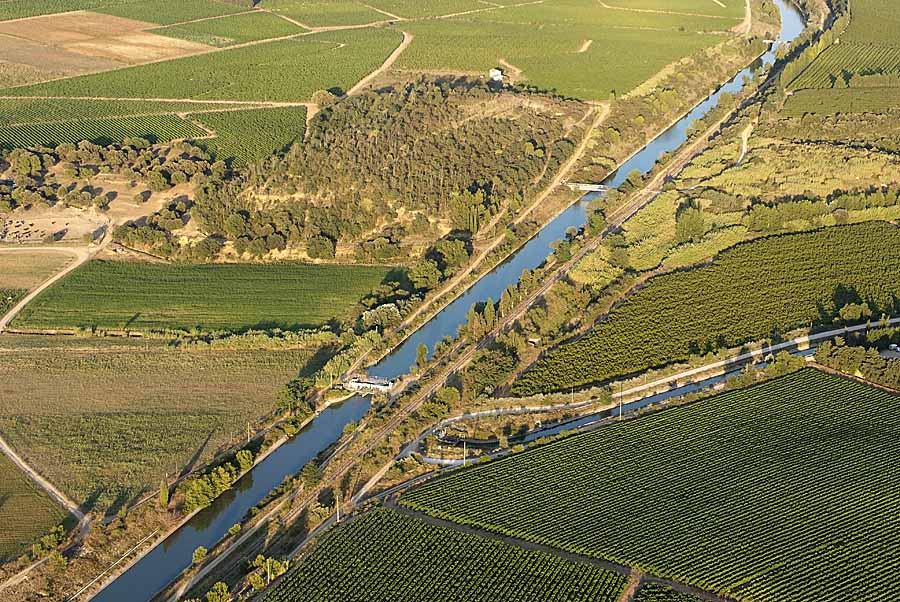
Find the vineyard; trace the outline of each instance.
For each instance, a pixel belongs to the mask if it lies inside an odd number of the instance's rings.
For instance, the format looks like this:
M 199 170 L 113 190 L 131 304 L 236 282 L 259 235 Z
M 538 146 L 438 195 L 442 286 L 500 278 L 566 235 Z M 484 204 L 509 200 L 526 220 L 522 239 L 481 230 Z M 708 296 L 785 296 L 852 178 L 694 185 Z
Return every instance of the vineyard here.
M 540 600 L 547 602 L 614 602 L 624 586 L 624 576 L 587 564 L 576 564 L 545 553 L 527 550 L 437 526 L 385 509 L 377 509 L 328 535 L 278 586 L 262 598 L 262 602 L 379 602 L 385 600 L 396 602 L 416 602 L 426 600 L 451 600 L 458 602 L 501 600 L 511 602 Z
M 341 318 L 365 295 L 381 283 L 391 268 L 359 266 L 320 266 L 295 263 L 256 265 L 222 264 L 194 265 L 176 265 L 105 261 L 92 261 L 72 273 L 39 296 L 15 320 L 14 327 L 36 329 L 87 328 L 145 330 L 160 329 L 243 330 L 249 328 L 272 328 L 293 329 L 319 326 L 333 318 Z
M 5 90 L 3 94 L 17 96 L 48 96 L 166 98 L 207 100 L 212 99 L 250 101 L 306 101 L 318 90 L 338 88 L 345 90 L 376 68 L 400 43 L 401 33 L 386 29 L 358 29 L 311 35 L 206 54 Z
M 27 289 L 4 287 L 0 286 L 0 318 L 13 308 L 18 301 L 20 299 L 27 293 Z
M 585 337 L 550 352 L 516 382 L 513 390 L 520 395 L 563 390 L 682 361 L 689 357 L 773 337 L 810 324 L 829 325 L 844 304 L 866 300 L 877 314 L 894 311 L 900 288 L 895 276 L 900 270 L 900 257 L 888 250 L 900 245 L 900 229 L 880 221 L 805 233 L 777 236 L 739 245 L 721 254 L 711 266 L 656 277 L 613 311 Z
M 389 18 L 363 2 L 354 1 L 328 0 L 309 1 L 305 0 L 265 0 L 264 7 L 268 10 L 287 16 L 307 25 L 316 27 L 358 25 L 383 21 Z
M 851 4 L 852 20 L 850 25 L 842 38 L 842 42 L 846 42 L 890 46 L 899 45 L 898 32 L 900 32 L 900 15 L 893 4 L 882 0 L 853 0 Z
M 195 462 L 206 463 L 220 446 L 229 444 L 262 416 L 274 410 L 277 390 L 301 370 L 307 373 L 325 361 L 313 349 L 245 350 L 167 347 L 166 342 L 129 339 L 21 336 L 5 335 L 0 338 L 0 382 L 4 382 L 4 395 L 0 396 L 0 431 L 14 447 L 27 455 L 29 463 L 75 499 L 105 506 L 158 486 L 159 480 Z
M 0 538 L 0 563 L 14 558 L 29 550 L 31 544 L 64 519 L 65 513 L 49 498 L 35 487 L 4 454 L 0 454 L 0 520 L 5 525 Z
M 900 595 L 894 568 L 900 549 L 899 499 L 900 473 L 894 469 L 900 448 L 900 406 L 896 397 L 851 381 L 806 369 L 755 387 L 722 394 L 694 404 L 673 408 L 564 439 L 435 480 L 402 496 L 401 504 L 430 515 L 581 554 L 626 564 L 646 572 L 742 600 L 757 602 L 841 602 L 858 598 L 863 586 L 870 600 L 892 600 Z
M 129 101 L 44 99 L 9 99 L 0 101 L 0 127 L 14 125 L 31 125 L 41 123 L 59 123 L 67 121 L 81 121 L 88 122 L 92 120 L 153 115 L 169 115 L 189 112 L 226 109 L 245 106 L 218 103 L 143 101 L 141 100 Z
M 813 64 L 808 68 L 792 83 L 792 87 L 799 89 L 812 88 L 828 88 L 853 87 L 854 77 L 845 80 L 845 73 L 855 77 L 867 73 L 900 73 L 900 47 L 869 46 L 849 44 L 836 44 L 825 50 Z
M 702 32 L 731 27 L 736 23 L 726 19 L 651 14 L 598 9 L 594 3 L 577 1 L 565 4 L 547 3 L 478 13 L 452 19 L 419 21 L 404 24 L 404 29 L 415 35 L 415 40 L 399 59 L 398 68 L 408 70 L 486 72 L 502 59 L 523 72 L 523 76 L 531 84 L 583 99 L 606 100 L 612 91 L 629 91 L 671 62 L 722 41 L 720 36 Z M 648 39 L 645 27 L 663 28 L 666 32 Z M 587 40 L 592 42 L 582 50 Z
M 219 160 L 229 160 L 239 164 L 263 159 L 303 138 L 306 126 L 306 110 L 304 106 L 207 113 L 193 116 L 217 133 L 215 138 L 195 142 L 212 154 Z
M 806 114 L 875 113 L 884 113 L 900 109 L 900 101 L 898 101 L 898 90 L 893 88 L 859 88 L 855 89 L 844 89 L 824 90 L 814 89 L 798 90 L 788 98 L 783 111 L 786 116 L 801 117 Z
M 163 114 L 161 115 L 137 116 L 76 120 L 52 123 L 37 123 L 24 125 L 0 126 L 0 148 L 24 148 L 43 145 L 52 147 L 64 143 L 75 143 L 85 139 L 101 143 L 120 142 L 127 137 L 139 137 L 158 142 L 167 142 L 172 140 L 205 136 L 208 132 L 177 116 Z
M 301 29 L 288 21 L 266 12 L 257 12 L 224 18 L 188 23 L 152 30 L 153 33 L 219 47 L 225 47 L 240 43 L 292 35 L 299 33 Z
M 222 16 L 245 11 L 248 9 L 235 4 L 210 0 L 108 0 L 104 2 L 94 2 L 95 5 L 99 5 L 98 12 L 135 20 L 166 25 L 199 19 Z

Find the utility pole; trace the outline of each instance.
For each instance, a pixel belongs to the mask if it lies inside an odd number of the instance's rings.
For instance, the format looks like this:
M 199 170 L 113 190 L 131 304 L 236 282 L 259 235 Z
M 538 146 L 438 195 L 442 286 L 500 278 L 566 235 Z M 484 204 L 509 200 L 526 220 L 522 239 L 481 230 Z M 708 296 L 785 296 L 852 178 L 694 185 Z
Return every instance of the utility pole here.
M 340 500 L 340 493 L 339 489 L 335 489 L 336 501 L 336 523 L 339 523 L 341 519 L 340 518 L 340 511 L 341 507 Z
M 466 464 L 467 450 L 467 443 L 464 439 L 464 449 L 463 462 L 463 466 L 464 468 Z

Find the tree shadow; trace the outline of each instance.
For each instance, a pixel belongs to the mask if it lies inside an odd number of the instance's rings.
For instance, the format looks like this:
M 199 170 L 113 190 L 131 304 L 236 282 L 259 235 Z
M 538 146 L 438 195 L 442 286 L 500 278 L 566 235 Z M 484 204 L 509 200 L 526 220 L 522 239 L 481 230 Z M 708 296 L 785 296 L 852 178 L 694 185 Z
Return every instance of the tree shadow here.
M 194 468 L 211 440 L 214 430 L 209 432 L 205 440 L 203 441 L 189 461 L 185 464 L 178 476 L 178 478 L 182 478 L 191 472 Z

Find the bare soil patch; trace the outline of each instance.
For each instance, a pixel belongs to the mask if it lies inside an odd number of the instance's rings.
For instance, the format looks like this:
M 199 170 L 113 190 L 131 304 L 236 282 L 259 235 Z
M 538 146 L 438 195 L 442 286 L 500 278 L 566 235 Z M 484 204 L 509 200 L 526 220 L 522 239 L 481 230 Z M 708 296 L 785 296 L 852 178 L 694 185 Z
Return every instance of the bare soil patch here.
M 44 45 L 40 43 L 8 35 L 0 31 L 0 56 L 6 65 L 3 71 L 12 74 L 25 74 L 26 81 L 9 81 L 9 85 L 49 79 L 55 77 L 71 76 L 123 67 L 124 63 L 107 58 L 87 56 L 63 49 Z
M 193 42 L 171 38 L 144 31 L 158 26 L 151 23 L 85 11 L 80 12 L 43 16 L 0 24 L 0 55 L 6 61 L 30 66 L 49 72 L 70 75 L 106 70 L 129 64 L 137 64 L 206 51 L 211 47 Z

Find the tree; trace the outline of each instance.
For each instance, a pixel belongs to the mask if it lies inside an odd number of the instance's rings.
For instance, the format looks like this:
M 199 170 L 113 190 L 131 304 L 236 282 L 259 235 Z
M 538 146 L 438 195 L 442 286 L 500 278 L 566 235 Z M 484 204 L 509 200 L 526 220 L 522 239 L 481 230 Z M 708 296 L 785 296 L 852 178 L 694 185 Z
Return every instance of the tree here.
M 194 551 L 192 555 L 192 561 L 194 564 L 198 564 L 204 560 L 208 554 L 208 550 L 202 546 L 198 546 Z
M 488 297 L 484 310 L 483 315 L 485 323 L 485 327 L 487 331 L 491 331 L 494 327 L 496 323 L 496 312 L 494 303 L 492 299 Z
M 441 273 L 435 262 L 429 259 L 425 259 L 420 261 L 413 266 L 408 275 L 410 281 L 417 290 L 429 290 L 435 288 L 441 280 Z
M 321 481 L 321 470 L 315 461 L 309 461 L 303 468 L 300 475 L 301 481 L 305 488 L 315 487 Z
M 417 348 L 416 357 L 416 366 L 420 369 L 424 368 L 427 363 L 428 359 L 428 348 L 426 344 L 420 343 Z
M 217 582 L 212 589 L 207 592 L 206 597 L 206 602 L 231 602 L 233 599 L 227 585 L 223 582 Z
M 236 452 L 236 458 L 240 472 L 245 472 L 251 468 L 253 464 L 253 454 L 250 450 L 244 449 Z
M 169 491 L 167 483 L 163 479 L 160 483 L 159 491 L 159 495 L 158 499 L 159 507 L 164 509 L 168 507 L 169 501 Z
M 676 217 L 676 239 L 679 244 L 690 242 L 699 242 L 704 235 L 706 230 L 702 211 L 698 208 L 688 207 L 679 212 Z

